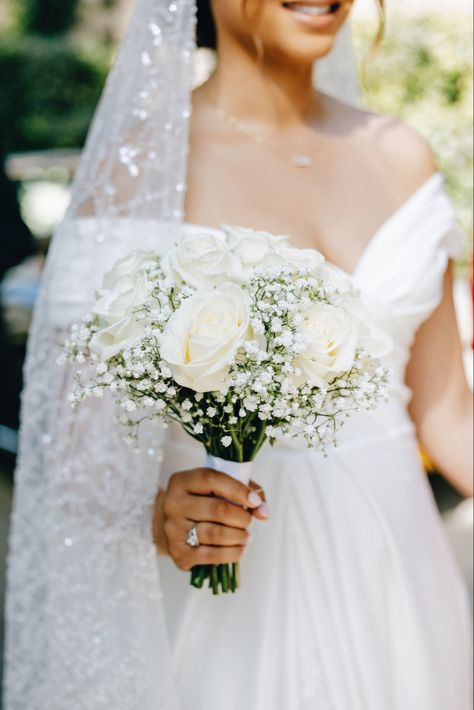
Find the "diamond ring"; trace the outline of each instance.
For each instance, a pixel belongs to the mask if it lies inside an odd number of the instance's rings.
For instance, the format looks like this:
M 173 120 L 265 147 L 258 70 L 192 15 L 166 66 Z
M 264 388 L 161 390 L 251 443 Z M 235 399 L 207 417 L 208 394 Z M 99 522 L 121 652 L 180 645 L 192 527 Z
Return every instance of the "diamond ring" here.
M 188 545 L 194 548 L 195 547 L 199 547 L 200 543 L 195 524 L 194 523 L 188 534 L 186 541 Z

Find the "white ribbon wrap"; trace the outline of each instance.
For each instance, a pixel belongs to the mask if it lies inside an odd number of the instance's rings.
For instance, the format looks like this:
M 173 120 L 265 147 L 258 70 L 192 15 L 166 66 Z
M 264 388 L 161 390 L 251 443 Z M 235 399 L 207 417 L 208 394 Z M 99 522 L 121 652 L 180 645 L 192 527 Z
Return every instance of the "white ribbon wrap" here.
M 222 472 L 237 480 L 245 485 L 248 485 L 250 480 L 252 467 L 252 462 L 248 462 L 242 463 L 229 461 L 207 454 L 206 467 Z

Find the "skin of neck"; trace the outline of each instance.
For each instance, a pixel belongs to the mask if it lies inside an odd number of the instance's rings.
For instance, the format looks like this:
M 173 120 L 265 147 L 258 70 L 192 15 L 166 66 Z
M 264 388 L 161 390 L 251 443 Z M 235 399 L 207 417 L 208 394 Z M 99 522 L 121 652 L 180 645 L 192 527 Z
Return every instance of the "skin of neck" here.
M 313 63 L 298 64 L 292 63 L 288 58 L 265 52 L 260 56 L 253 40 L 243 41 L 231 35 L 223 29 L 218 32 L 217 64 L 216 69 L 206 85 L 206 93 L 213 103 L 242 120 L 273 126 L 277 129 L 289 128 L 313 121 L 321 110 L 320 102 L 313 83 Z

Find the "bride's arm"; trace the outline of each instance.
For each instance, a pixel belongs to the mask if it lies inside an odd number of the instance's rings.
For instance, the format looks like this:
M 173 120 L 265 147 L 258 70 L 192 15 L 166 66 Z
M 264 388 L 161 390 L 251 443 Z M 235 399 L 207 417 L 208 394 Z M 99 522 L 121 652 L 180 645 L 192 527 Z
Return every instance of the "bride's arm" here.
M 436 310 L 420 329 L 416 337 L 407 371 L 407 383 L 414 393 L 409 409 L 418 431 L 419 440 L 438 469 L 456 488 L 466 495 L 473 495 L 472 453 L 473 449 L 473 418 L 472 395 L 466 379 L 462 356 L 462 347 L 458 331 L 453 296 L 453 278 L 451 267 L 445 275 L 442 301 Z

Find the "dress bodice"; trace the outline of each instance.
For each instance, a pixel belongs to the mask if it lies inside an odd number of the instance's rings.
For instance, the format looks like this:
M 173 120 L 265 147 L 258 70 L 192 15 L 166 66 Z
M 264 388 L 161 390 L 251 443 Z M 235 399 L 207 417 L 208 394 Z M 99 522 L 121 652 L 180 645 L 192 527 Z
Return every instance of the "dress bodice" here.
M 435 309 L 442 298 L 443 279 L 449 259 L 458 256 L 461 246 L 461 238 L 453 207 L 446 193 L 442 174 L 436 173 L 406 202 L 382 226 L 369 243 L 361 257 L 353 275 L 354 281 L 372 304 L 374 316 L 378 322 L 393 338 L 394 350 L 388 361 L 399 377 L 402 379 L 416 331 Z

